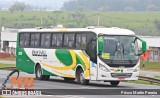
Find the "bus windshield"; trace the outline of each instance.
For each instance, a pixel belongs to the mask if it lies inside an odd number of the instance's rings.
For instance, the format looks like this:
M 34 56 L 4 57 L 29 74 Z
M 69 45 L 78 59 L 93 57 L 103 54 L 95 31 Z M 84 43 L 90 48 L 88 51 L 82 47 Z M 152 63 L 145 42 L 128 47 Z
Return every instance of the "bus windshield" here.
M 101 35 L 103 42 L 103 48 L 101 56 L 102 59 L 107 59 L 112 61 L 117 60 L 129 60 L 127 61 L 137 60 L 138 58 L 138 56 L 136 55 L 138 52 L 138 45 L 136 40 L 135 42 L 135 37 L 133 36 L 126 36 L 110 35 L 103 35 L 102 37 Z

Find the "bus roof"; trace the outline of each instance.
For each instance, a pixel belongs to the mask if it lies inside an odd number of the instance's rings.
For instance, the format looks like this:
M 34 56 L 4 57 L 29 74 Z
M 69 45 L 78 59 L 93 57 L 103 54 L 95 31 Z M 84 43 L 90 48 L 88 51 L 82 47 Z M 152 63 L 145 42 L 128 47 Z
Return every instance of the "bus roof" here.
M 31 33 L 38 32 L 95 32 L 97 35 L 100 34 L 115 35 L 134 35 L 136 34 L 132 31 L 127 29 L 124 29 L 116 27 L 112 27 L 110 28 L 63 28 L 49 29 L 41 29 L 43 28 L 37 29 L 38 28 L 30 29 L 23 29 L 19 30 L 19 33 L 24 32 L 33 32 Z

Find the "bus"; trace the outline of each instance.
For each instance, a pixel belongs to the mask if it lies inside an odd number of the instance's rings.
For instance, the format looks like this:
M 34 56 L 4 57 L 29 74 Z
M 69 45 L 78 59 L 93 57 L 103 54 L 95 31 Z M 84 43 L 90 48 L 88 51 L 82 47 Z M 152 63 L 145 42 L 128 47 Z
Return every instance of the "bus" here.
M 139 75 L 140 65 L 140 55 L 146 51 L 146 42 L 137 36 L 133 31 L 116 27 L 109 28 L 68 28 L 46 29 L 41 28 L 27 29 L 23 29 L 19 30 L 17 37 L 16 60 L 16 65 L 17 69 L 18 69 L 31 74 L 35 74 L 36 79 L 41 80 L 48 80 L 52 76 L 58 76 L 63 78 L 67 81 L 73 81 L 75 80 L 79 83 L 85 85 L 89 83 L 89 81 L 99 81 L 110 82 L 111 85 L 116 86 L 122 81 L 129 80 L 137 80 Z

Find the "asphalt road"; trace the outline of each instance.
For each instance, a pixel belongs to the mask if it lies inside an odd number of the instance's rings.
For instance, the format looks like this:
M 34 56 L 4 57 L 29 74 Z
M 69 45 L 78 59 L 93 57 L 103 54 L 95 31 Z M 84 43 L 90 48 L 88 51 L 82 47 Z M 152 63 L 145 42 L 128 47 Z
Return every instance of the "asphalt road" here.
M 88 90 L 89 92 L 87 93 L 91 93 L 95 94 L 97 92 L 94 90 L 99 89 L 122 89 L 120 90 L 129 89 L 160 89 L 160 86 L 150 85 L 138 84 L 123 82 L 120 83 L 119 86 L 115 87 L 111 86 L 109 83 L 105 82 L 99 82 L 91 81 L 89 85 L 80 85 L 75 82 L 69 83 L 70 82 L 65 82 L 62 78 L 58 77 L 51 77 L 49 81 L 46 81 L 34 80 L 34 89 L 85 89 L 86 91 Z M 142 98 L 160 98 L 160 94 L 159 96 L 155 95 L 55 95 L 57 96 L 53 95 L 55 96 L 48 96 L 46 97 L 65 98 L 97 98 L 115 98 L 119 97 L 126 98 L 133 98 L 137 97 Z M 11 71 L 8 71 L 0 70 L 0 86 L 3 83 L 7 76 Z M 34 75 L 25 73 L 24 72 L 20 72 L 20 76 L 25 77 L 25 76 L 29 76 L 34 77 Z M 7 83 L 7 87 L 10 87 L 11 84 L 9 80 Z M 73 94 L 75 92 L 72 90 Z M 102 91 L 101 93 L 106 93 Z M 32 96 L 35 98 L 35 97 L 37 98 L 36 96 Z M 39 97 L 41 97 L 40 95 Z

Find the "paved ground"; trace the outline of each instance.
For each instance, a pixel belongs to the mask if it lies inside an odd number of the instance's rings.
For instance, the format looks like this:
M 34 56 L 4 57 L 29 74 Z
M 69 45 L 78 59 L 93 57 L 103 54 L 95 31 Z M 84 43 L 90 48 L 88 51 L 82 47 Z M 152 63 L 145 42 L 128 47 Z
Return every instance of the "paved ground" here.
M 138 84 L 122 82 L 120 84 L 118 87 L 114 87 L 109 84 L 110 83 L 102 82 L 97 82 L 93 81 L 88 85 L 80 85 L 75 82 L 69 83 L 70 82 L 65 82 L 62 78 L 58 77 L 50 77 L 52 78 L 48 81 L 44 81 L 34 80 L 35 84 L 34 88 L 39 89 L 84 89 L 89 91 L 89 93 L 96 93 L 95 89 L 122 89 L 120 90 L 129 89 L 159 89 L 160 91 L 160 86 L 150 85 Z M 117 98 L 117 97 L 124 98 L 129 98 L 127 97 L 133 98 L 137 97 L 138 98 L 160 98 L 160 96 L 150 95 L 119 95 L 88 95 L 58 95 L 53 97 L 56 98 L 87 98 Z M 7 76 L 11 71 L 0 70 L 0 86 L 6 78 Z M 26 77 L 24 76 L 30 76 L 34 77 L 34 75 L 25 73 L 24 72 L 20 72 L 20 76 Z M 7 85 L 8 86 L 10 86 L 11 85 L 9 81 Z M 46 96 L 48 97 L 52 97 L 54 96 Z M 106 92 L 102 92 L 100 93 L 104 93 Z M 38 97 L 34 97 L 32 98 L 36 98 Z M 65 90 L 64 92 L 66 92 Z
M 156 72 L 144 71 L 140 71 L 140 74 L 143 75 L 151 77 L 158 76 L 160 76 L 160 72 Z
M 62 78 L 58 77 L 50 77 L 52 78 L 48 81 L 44 81 L 34 80 L 35 84 L 34 88 L 37 89 L 89 89 L 87 90 L 94 89 L 127 89 L 160 89 L 160 86 L 149 85 L 139 84 L 129 83 L 123 82 L 122 81 L 118 87 L 114 87 L 109 84 L 110 83 L 103 82 L 99 82 L 91 81 L 89 85 L 80 85 L 75 82 L 69 83 L 64 81 Z M 107 98 L 118 98 L 116 97 L 123 98 L 136 98 L 134 97 L 141 98 L 160 98 L 160 96 L 150 95 L 53 95 L 55 96 L 51 95 L 53 96 L 31 96 L 34 98 L 52 97 L 53 98 Z M 0 88 L 2 83 L 3 83 L 7 76 L 11 71 L 0 70 Z M 142 75 L 154 77 L 152 76 L 159 76 L 160 74 L 160 72 L 156 72 L 140 71 L 141 76 Z M 8 61 L 0 60 L 0 63 L 9 64 L 15 64 L 15 61 Z M 22 72 L 20 72 L 20 76 L 26 77 L 24 76 L 29 76 L 36 77 L 33 75 Z M 10 81 L 6 84 L 10 86 Z M 94 92 L 92 93 L 96 92 L 92 90 Z M 22 97 L 21 95 L 20 97 Z M 25 95 L 24 97 L 26 97 Z

